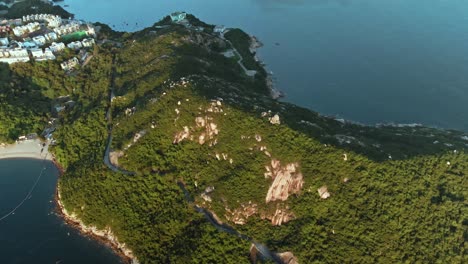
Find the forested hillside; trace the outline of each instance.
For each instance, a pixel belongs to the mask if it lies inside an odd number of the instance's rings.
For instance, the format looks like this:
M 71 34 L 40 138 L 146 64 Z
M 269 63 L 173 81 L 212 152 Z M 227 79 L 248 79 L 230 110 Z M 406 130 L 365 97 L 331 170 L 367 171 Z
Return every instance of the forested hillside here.
M 262 73 L 254 77 L 246 75 L 235 59 L 223 56 L 221 52 L 231 49 L 230 44 L 212 33 L 172 25 L 126 34 L 115 40 L 124 43 L 121 48 L 102 45 L 96 48 L 90 64 L 66 76 L 55 62 L 19 64 L 12 67 L 2 66 L 2 115 L 20 104 L 29 90 L 42 104 L 32 109 L 19 107 L 18 114 L 26 119 L 23 129 L 35 130 L 46 117 L 53 98 L 69 94 L 77 104 L 60 115 L 60 125 L 54 135 L 57 143 L 52 149 L 65 171 L 59 182 L 63 204 L 86 223 L 102 229 L 108 228 L 132 250 L 141 263 L 249 263 L 250 242 L 216 229 L 194 206 L 207 209 L 223 222 L 264 245 L 274 252 L 291 252 L 298 263 L 466 263 L 468 212 L 465 199 L 468 191 L 468 136 L 462 132 L 403 126 L 371 127 L 334 120 L 309 110 L 271 99 Z M 110 160 L 113 165 L 132 174 L 113 172 L 103 162 L 109 134 L 112 135 Z M 3 139 L 18 134 L 18 124 L 9 129 L 2 120 Z M 230 37 L 233 44 L 237 35 L 244 36 L 236 31 Z M 191 199 L 184 195 L 181 185 L 185 186 Z M 22 85 L 27 79 L 29 86 Z

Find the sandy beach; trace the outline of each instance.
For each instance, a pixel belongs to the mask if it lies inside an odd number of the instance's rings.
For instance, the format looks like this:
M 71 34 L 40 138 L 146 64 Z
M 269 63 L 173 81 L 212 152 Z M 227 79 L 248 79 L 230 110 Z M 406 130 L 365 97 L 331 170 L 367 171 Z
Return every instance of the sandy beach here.
M 19 141 L 13 144 L 0 144 L 0 159 L 13 158 L 28 158 L 43 159 L 52 160 L 52 155 L 49 154 L 48 149 L 48 143 L 41 152 L 43 142 L 36 140 Z

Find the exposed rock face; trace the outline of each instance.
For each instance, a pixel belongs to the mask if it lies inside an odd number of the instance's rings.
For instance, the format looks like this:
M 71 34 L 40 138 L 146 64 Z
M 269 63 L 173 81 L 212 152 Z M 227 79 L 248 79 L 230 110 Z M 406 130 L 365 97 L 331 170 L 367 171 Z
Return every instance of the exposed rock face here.
M 274 180 L 268 191 L 266 198 L 266 203 L 278 200 L 282 201 L 286 201 L 291 193 L 292 194 L 299 193 L 302 188 L 304 183 L 303 179 L 303 175 L 298 171 L 299 163 L 292 163 L 285 165 L 287 166 L 282 167 L 279 160 L 273 159 L 271 161 L 271 166 L 266 166 L 266 173 L 264 174 L 266 178 L 270 177 Z
M 297 264 L 299 263 L 297 257 L 295 257 L 293 253 L 288 251 L 289 252 L 286 252 L 275 254 L 279 259 L 281 264 Z M 262 256 L 261 252 L 254 243 L 252 243 L 250 249 L 250 262 L 254 264 L 256 264 L 258 260 L 262 258 Z
M 257 260 L 258 258 L 259 252 L 255 245 L 252 242 L 250 249 L 250 259 L 251 263 L 255 264 L 256 262 L 257 264 Z
M 195 122 L 196 122 L 196 126 L 199 127 L 205 127 L 206 121 L 206 116 L 205 118 L 201 117 L 196 117 Z
M 211 117 L 204 116 L 206 117 L 195 117 L 196 128 L 204 130 L 197 136 L 197 135 L 191 136 L 195 131 L 192 127 L 184 126 L 183 131 L 179 132 L 175 135 L 173 143 L 177 144 L 181 142 L 186 139 L 193 140 L 194 136 L 200 145 L 204 145 L 207 141 L 215 139 L 210 144 L 209 146 L 216 145 L 217 141 L 215 137 L 219 134 L 219 129 L 217 128 L 217 124 L 213 122 Z
M 179 132 L 175 135 L 173 143 L 176 144 L 177 144 L 184 140 L 184 139 L 188 139 L 190 135 L 190 132 L 189 127 L 185 126 L 183 127 L 183 131 Z
M 261 142 L 262 140 L 262 139 L 261 135 L 256 134 L 255 137 L 255 138 L 257 142 Z
M 118 160 L 118 159 L 124 155 L 124 152 L 122 151 L 113 151 L 109 153 L 109 155 L 110 161 L 112 165 L 117 166 L 119 165 Z
M 225 208 L 226 212 L 225 216 L 227 220 L 232 222 L 237 225 L 243 225 L 247 223 L 248 218 L 258 213 L 258 209 L 257 204 L 255 204 L 251 202 L 247 203 L 249 204 L 241 204 L 241 207 L 234 210 L 230 210 L 229 208 Z
M 329 192 L 328 191 L 328 190 L 327 186 L 323 186 L 317 190 L 319 191 L 318 192 L 321 199 L 326 199 L 330 197 L 331 196 Z
M 273 117 L 269 118 L 270 123 L 275 125 L 279 125 L 281 124 L 279 115 L 277 114 L 276 113 Z
M 146 130 L 143 130 L 139 132 L 134 135 L 133 142 L 134 143 L 138 142 L 138 140 L 139 140 L 147 133 Z
M 284 223 L 286 223 L 296 218 L 294 214 L 294 213 L 289 210 L 289 206 L 286 205 L 286 206 L 278 204 L 278 205 L 274 214 L 273 215 L 269 215 L 265 213 L 261 213 L 261 219 L 266 219 L 270 220 L 273 226 L 280 226 Z
M 279 253 L 278 256 L 280 259 L 282 263 L 287 264 L 297 264 L 299 263 L 297 257 L 296 258 L 292 252 L 282 252 L 284 253 Z
M 215 189 L 215 187 L 214 186 L 210 186 L 206 188 L 204 192 L 200 195 L 202 199 L 206 201 L 207 202 L 212 202 L 212 197 L 211 199 L 210 193 L 212 193 Z

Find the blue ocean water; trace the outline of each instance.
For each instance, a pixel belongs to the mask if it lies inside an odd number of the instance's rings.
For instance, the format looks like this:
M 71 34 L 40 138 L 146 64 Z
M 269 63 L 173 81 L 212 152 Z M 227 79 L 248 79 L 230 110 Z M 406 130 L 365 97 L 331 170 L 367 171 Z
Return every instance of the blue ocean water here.
M 239 27 L 251 34 L 258 36 L 266 45 L 258 53 L 276 77 L 278 88 L 287 94 L 286 100 L 325 114 L 370 124 L 383 122 L 418 123 L 446 128 L 454 128 L 468 131 L 468 13 L 468 1 L 462 0 L 241 0 L 234 1 L 220 0 L 137 0 L 133 1 L 115 0 L 66 0 L 63 5 L 80 19 L 104 22 L 119 30 L 134 31 L 149 26 L 171 12 L 181 10 L 192 13 L 208 23 L 225 25 L 229 27 Z
M 0 219 L 14 208 L 24 199 L 39 176 L 43 168 L 46 168 L 30 197 L 11 215 L 0 221 L 0 264 L 19 263 L 29 264 L 34 263 L 71 263 L 75 264 L 90 263 L 102 264 L 109 263 L 121 263 L 121 259 L 108 247 L 90 238 L 80 235 L 78 231 L 69 226 L 55 213 L 54 194 L 58 175 L 58 171 L 52 163 L 33 159 L 0 159 Z

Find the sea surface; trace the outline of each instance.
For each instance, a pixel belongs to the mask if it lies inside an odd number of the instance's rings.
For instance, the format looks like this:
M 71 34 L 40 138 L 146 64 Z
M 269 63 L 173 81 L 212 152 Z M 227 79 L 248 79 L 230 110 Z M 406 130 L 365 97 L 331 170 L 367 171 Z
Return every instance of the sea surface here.
M 260 56 L 274 74 L 278 88 L 287 94 L 285 100 L 325 114 L 369 124 L 386 122 L 407 123 L 421 123 L 432 126 L 468 130 L 468 1 L 464 0 L 235 0 L 87 0 L 66 0 L 62 4 L 79 19 L 104 22 L 118 30 L 135 31 L 151 25 L 173 11 L 183 10 L 193 14 L 209 23 L 241 28 L 258 37 L 266 45 L 258 51 Z
M 24 199 L 38 178 L 39 180 L 29 199 L 26 199 L 22 206 L 17 209 L 15 213 L 0 221 L 0 264 L 41 263 L 81 264 L 86 263 L 94 264 L 107 263 L 122 263 L 120 258 L 108 247 L 87 237 L 80 235 L 78 231 L 68 226 L 56 213 L 53 200 L 58 176 L 58 171 L 51 162 L 32 159 L 0 159 L 0 219 L 14 208 Z M 44 167 L 45 170 L 39 179 L 39 175 Z

